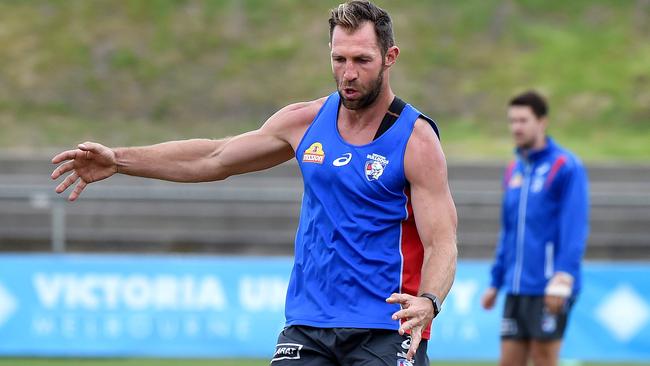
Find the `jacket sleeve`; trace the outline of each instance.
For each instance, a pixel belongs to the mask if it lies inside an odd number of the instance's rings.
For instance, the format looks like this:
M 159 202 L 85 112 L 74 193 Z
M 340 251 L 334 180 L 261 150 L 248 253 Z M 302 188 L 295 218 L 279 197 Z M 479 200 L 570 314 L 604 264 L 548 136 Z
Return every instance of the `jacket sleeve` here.
M 504 275 L 504 239 L 505 235 L 504 230 L 502 225 L 499 236 L 496 249 L 495 260 L 492 266 L 491 271 L 491 281 L 490 286 L 499 289 L 503 285 Z
M 491 269 L 491 281 L 490 286 L 499 289 L 503 284 L 504 279 L 505 253 L 505 239 L 506 235 L 505 230 L 506 225 L 505 218 L 505 190 L 504 188 L 503 197 L 501 212 L 501 218 L 500 227 L 501 227 L 496 247 L 495 258 L 494 262 Z
M 576 276 L 580 268 L 580 264 L 586 245 L 589 228 L 588 218 L 589 214 L 588 180 L 586 171 L 581 162 L 576 159 L 569 165 L 565 167 L 565 173 L 562 182 L 559 219 L 559 241 L 557 247 L 557 254 L 555 266 L 556 272 L 565 272 L 570 274 Z

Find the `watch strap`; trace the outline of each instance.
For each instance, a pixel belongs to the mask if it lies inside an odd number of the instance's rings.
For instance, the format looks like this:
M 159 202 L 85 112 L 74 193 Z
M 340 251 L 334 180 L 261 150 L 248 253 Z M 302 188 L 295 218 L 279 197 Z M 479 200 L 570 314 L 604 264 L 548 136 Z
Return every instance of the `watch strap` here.
M 438 315 L 441 309 L 441 305 L 439 300 L 438 297 L 430 293 L 423 293 L 418 296 L 420 297 L 424 297 L 430 300 L 432 303 L 434 311 L 434 318 Z

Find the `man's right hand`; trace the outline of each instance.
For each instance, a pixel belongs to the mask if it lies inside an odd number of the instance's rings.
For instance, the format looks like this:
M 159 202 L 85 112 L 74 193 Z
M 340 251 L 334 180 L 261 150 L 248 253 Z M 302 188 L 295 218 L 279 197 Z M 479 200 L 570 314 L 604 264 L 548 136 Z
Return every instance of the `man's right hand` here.
M 76 182 L 79 181 L 68 197 L 70 201 L 76 200 L 87 185 L 88 184 L 108 178 L 117 172 L 117 168 L 115 152 L 111 149 L 98 143 L 86 142 L 78 145 L 78 149 L 65 151 L 56 155 L 52 160 L 53 164 L 63 163 L 56 168 L 51 175 L 52 179 L 56 179 L 67 172 L 72 171 L 55 189 L 57 193 L 61 193 Z
M 489 310 L 493 308 L 497 297 L 498 291 L 495 287 L 489 287 L 483 295 L 481 299 L 481 304 L 484 309 Z

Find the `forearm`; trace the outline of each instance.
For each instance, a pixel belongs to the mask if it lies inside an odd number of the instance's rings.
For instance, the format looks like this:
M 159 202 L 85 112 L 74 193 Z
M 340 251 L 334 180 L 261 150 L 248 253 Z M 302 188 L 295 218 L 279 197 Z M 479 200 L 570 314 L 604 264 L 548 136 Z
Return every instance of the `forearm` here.
M 454 237 L 450 237 L 441 242 L 431 245 L 425 246 L 422 270 L 422 274 L 419 293 L 431 293 L 437 296 L 441 302 L 445 299 L 452 286 L 455 277 L 457 258 L 457 251 L 456 242 Z
M 179 182 L 198 182 L 223 179 L 218 170 L 217 157 L 229 138 L 218 140 L 198 139 L 175 141 L 140 147 L 127 147 L 114 149 L 116 156 L 117 172 L 123 174 Z

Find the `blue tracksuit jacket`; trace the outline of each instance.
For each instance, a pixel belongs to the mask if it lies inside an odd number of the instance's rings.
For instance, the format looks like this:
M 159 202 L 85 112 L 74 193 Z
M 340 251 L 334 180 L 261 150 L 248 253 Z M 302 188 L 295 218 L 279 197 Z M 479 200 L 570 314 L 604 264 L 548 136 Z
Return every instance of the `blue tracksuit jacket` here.
M 547 146 L 541 150 L 529 152 L 528 157 L 522 157 L 521 151 L 517 151 L 517 159 L 509 164 L 504 175 L 503 184 L 504 192 L 502 208 L 501 229 L 496 252 L 496 258 L 491 272 L 492 278 L 491 285 L 509 294 L 522 295 L 543 295 L 548 280 L 557 272 L 566 272 L 574 277 L 573 295 L 578 294 L 581 284 L 581 262 L 588 234 L 588 184 L 586 171 L 579 159 L 547 137 Z

